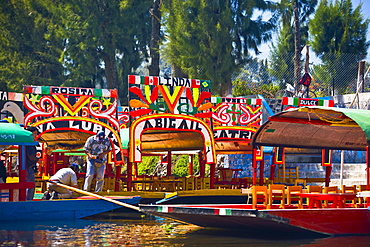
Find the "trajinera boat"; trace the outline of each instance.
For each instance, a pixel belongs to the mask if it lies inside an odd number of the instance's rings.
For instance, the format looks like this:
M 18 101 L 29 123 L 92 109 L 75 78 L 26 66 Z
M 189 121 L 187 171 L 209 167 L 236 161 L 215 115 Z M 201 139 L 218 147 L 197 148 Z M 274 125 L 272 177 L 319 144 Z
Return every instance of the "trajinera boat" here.
M 15 183 L 0 183 L 0 221 L 21 220 L 44 220 L 67 219 L 77 219 L 109 211 L 123 206 L 116 203 L 117 201 L 123 204 L 127 204 L 131 205 L 138 204 L 140 200 L 140 196 L 126 196 L 104 197 L 104 201 L 91 196 L 84 196 L 73 199 L 66 199 L 47 201 L 39 200 L 25 201 L 26 193 L 26 189 L 34 187 L 34 183 L 30 182 L 25 182 L 25 160 L 22 154 L 25 150 L 25 146 L 39 144 L 33 140 L 32 133 L 23 129 L 19 124 L 0 122 L 0 146 L 2 151 L 10 146 L 17 145 L 19 157 L 19 182 Z M 17 201 L 12 201 L 13 197 L 17 197 Z
M 205 227 L 234 229 L 241 230 L 251 233 L 272 232 L 290 235 L 297 234 L 317 233 L 327 235 L 370 235 L 370 165 L 369 161 L 370 125 L 370 112 L 366 110 L 360 110 L 318 107 L 301 107 L 276 114 L 261 126 L 253 136 L 251 142 L 254 147 L 265 146 L 299 148 L 310 148 L 328 150 L 357 150 L 366 152 L 367 162 L 365 171 L 367 184 L 362 186 L 364 190 L 360 192 L 348 192 L 340 191 L 335 193 L 323 192 L 313 193 L 308 185 L 308 191 L 301 189 L 291 194 L 291 186 L 284 184 L 274 184 L 267 186 L 259 186 L 255 184 L 250 188 L 243 191 L 250 196 L 251 200 L 245 204 L 214 204 L 140 205 L 140 211 Z M 329 178 L 331 169 L 327 169 L 327 178 Z M 329 186 L 329 179 L 324 185 Z

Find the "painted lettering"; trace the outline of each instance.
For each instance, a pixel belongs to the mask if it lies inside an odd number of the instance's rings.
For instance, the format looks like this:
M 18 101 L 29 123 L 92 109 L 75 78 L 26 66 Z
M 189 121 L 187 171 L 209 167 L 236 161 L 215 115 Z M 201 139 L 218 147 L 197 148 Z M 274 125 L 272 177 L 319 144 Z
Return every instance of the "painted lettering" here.
M 144 122 L 143 130 L 144 129 L 151 129 L 156 128 L 171 129 L 192 130 L 196 130 L 201 132 L 205 130 L 201 123 L 184 119 L 166 118 L 157 118 L 155 119 L 149 119 Z
M 52 94 L 57 94 L 72 95 L 89 96 L 93 96 L 94 94 L 94 93 L 93 89 L 89 88 L 82 88 L 64 87 L 51 87 L 51 90 Z
M 178 127 L 178 129 L 189 129 L 188 125 L 187 124 L 186 120 L 182 120 L 182 121 Z
M 150 120 L 146 120 L 148 121 L 145 121 L 144 129 L 146 129 L 153 128 L 152 123 L 151 125 Z
M 162 128 L 163 127 L 162 123 L 162 119 L 155 119 L 155 127 L 158 128 Z
M 300 99 L 300 101 L 299 105 L 302 106 L 318 106 L 318 100 L 314 100 Z
M 228 129 L 224 129 L 226 130 L 218 130 L 214 131 L 214 138 L 217 139 L 239 139 L 250 140 L 252 136 L 253 132 L 249 131 Z
M 4 101 L 8 100 L 8 93 L 3 91 L 0 91 L 0 100 L 4 100 Z

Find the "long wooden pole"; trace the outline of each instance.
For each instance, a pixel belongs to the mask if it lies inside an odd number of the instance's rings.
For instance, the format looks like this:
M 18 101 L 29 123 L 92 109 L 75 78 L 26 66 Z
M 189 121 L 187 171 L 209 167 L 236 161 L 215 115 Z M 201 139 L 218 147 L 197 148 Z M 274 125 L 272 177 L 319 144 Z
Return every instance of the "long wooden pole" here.
M 109 198 L 93 193 L 78 189 L 77 188 L 66 185 L 52 181 L 47 180 L 47 182 L 49 182 L 76 192 L 79 193 L 95 197 L 113 203 L 139 211 L 140 211 L 140 208 L 132 205 L 130 204 L 125 203 Z M 183 224 L 189 224 L 189 223 L 179 220 L 169 217 L 163 215 L 160 217 L 169 219 Z
M 89 192 L 73 187 L 60 183 L 59 183 L 52 181 L 46 181 L 61 187 L 83 194 L 95 197 L 109 202 L 114 203 L 118 205 L 140 211 L 140 208 L 136 206 L 134 206 L 130 204 L 125 203 L 106 197 L 93 193 Z

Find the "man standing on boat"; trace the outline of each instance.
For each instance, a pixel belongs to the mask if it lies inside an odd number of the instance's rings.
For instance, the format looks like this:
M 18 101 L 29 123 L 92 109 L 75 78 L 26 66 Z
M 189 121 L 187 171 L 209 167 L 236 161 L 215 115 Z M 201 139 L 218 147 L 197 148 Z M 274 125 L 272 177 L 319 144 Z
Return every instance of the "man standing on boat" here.
M 87 155 L 87 165 L 86 176 L 84 186 L 84 191 L 90 191 L 91 183 L 95 173 L 96 173 L 96 181 L 95 192 L 99 192 L 103 190 L 102 189 L 104 182 L 104 175 L 107 159 L 107 154 L 112 150 L 111 145 L 109 138 L 105 136 L 105 131 L 100 131 L 95 135 L 88 138 L 84 146 L 84 150 Z
M 37 153 L 36 146 L 26 146 L 26 181 L 29 182 L 34 182 L 35 184 L 35 173 L 37 173 L 38 172 L 37 163 L 39 159 L 37 156 Z M 25 129 L 31 132 L 34 139 L 34 141 L 39 133 L 39 132 L 37 128 L 32 126 L 29 126 Z M 35 191 L 35 188 L 28 188 L 27 191 L 26 199 L 29 200 L 33 200 L 34 195 Z
M 61 168 L 48 180 L 52 182 L 47 184 L 48 191 L 44 192 L 43 200 L 66 199 L 72 198 L 72 193 L 69 189 L 58 186 L 57 183 L 59 183 L 77 188 L 78 188 L 77 177 L 78 172 L 79 174 L 79 167 L 76 163 L 72 163 L 69 167 L 70 168 Z

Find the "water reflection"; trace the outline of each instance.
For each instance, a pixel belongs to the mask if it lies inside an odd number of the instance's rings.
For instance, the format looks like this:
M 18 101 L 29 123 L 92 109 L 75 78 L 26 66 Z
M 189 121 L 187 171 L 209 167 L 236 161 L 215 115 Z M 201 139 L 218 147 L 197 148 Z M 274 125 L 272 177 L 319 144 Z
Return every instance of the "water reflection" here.
M 304 247 L 329 246 L 370 246 L 370 236 L 323 238 L 291 239 L 280 239 L 268 232 L 259 235 L 249 236 L 242 232 L 220 230 L 218 229 L 204 229 L 194 226 L 184 225 L 160 218 L 145 215 L 138 213 L 132 213 L 118 212 L 114 211 L 92 218 L 81 220 L 67 221 L 17 222 L 1 223 L 0 230 L 0 246 L 224 246 L 271 246 L 275 247 L 282 246 L 300 246 Z

